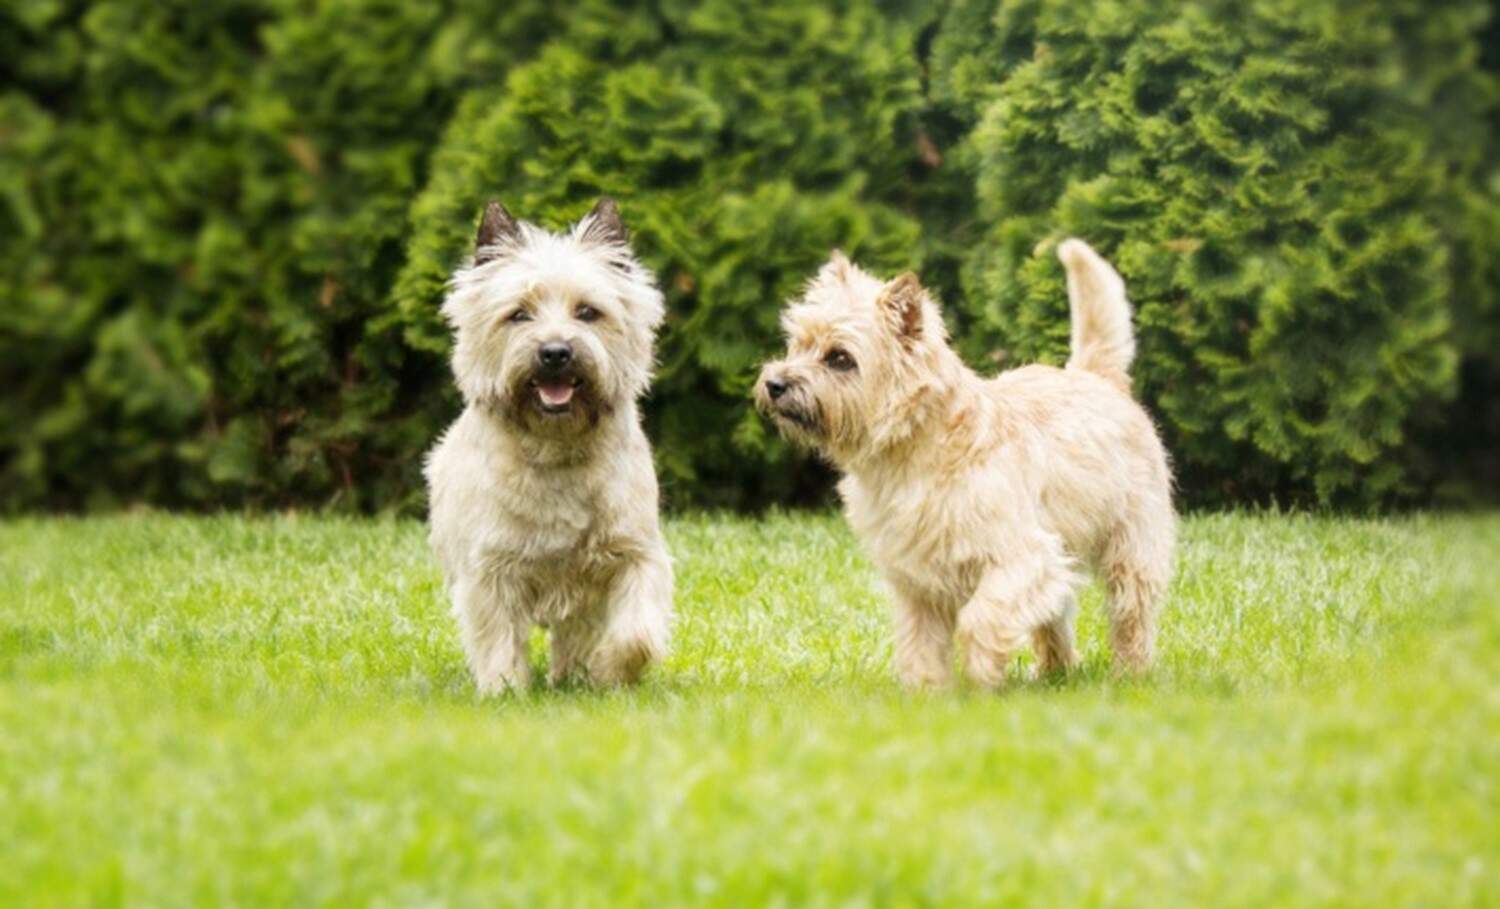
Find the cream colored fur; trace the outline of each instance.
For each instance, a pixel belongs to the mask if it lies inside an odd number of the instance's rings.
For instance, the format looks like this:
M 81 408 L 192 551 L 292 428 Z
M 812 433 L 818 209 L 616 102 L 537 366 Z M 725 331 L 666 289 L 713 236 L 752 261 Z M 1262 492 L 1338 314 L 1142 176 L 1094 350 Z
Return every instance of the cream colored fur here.
M 534 625 L 550 629 L 552 682 L 583 675 L 605 685 L 631 681 L 667 647 L 672 604 L 673 571 L 659 530 L 657 481 L 635 402 L 649 382 L 654 332 L 663 317 L 663 301 L 651 275 L 633 259 L 611 204 L 604 204 L 567 234 L 554 235 L 504 216 L 488 236 L 482 232 L 477 263 L 457 271 L 442 311 L 457 333 L 452 365 L 466 408 L 428 457 L 431 541 L 445 574 L 469 664 L 481 692 L 529 687 L 528 642 Z M 543 412 L 534 385 L 541 344 L 570 343 L 581 383 L 565 414 Z
M 1033 364 L 986 379 L 970 371 L 950 348 L 937 305 L 910 273 L 884 284 L 836 253 L 782 318 L 789 345 L 784 359 L 766 365 L 756 389 L 757 403 L 788 436 L 818 449 L 845 473 L 839 487 L 848 519 L 895 593 L 896 655 L 900 677 L 909 686 L 939 686 L 950 681 L 953 644 L 961 645 L 965 673 L 979 685 L 999 686 L 1015 653 L 1030 642 L 1042 671 L 1065 670 L 1078 662 L 1073 626 L 1080 567 L 1093 567 L 1107 584 L 1112 647 L 1117 666 L 1139 672 L 1152 663 L 1158 605 L 1172 573 L 1175 527 L 1168 459 L 1150 418 L 1130 394 L 1128 370 L 1134 349 L 1123 280 L 1083 242 L 1069 239 L 1057 250 L 1067 272 L 1073 327 L 1071 360 L 1065 369 Z

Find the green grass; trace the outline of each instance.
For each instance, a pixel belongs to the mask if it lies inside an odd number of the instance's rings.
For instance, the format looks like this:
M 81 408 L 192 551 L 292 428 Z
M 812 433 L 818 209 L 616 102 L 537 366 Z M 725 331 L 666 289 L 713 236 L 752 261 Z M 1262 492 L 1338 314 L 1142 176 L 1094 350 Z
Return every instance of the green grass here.
M 0 525 L 0 906 L 124 903 L 134 905 L 917 905 L 921 904 L 1494 906 L 1500 892 L 1500 682 L 1500 516 L 1352 520 L 1283 516 L 1204 516 L 1186 521 L 1180 571 L 1164 618 L 1160 670 L 1142 683 L 1110 678 L 1097 592 L 1086 595 L 1080 629 L 1086 666 L 1066 682 L 1015 685 L 1003 694 L 904 695 L 894 686 L 883 598 L 868 565 L 837 516 L 686 517 L 667 528 L 678 565 L 680 618 L 674 654 L 636 691 L 540 691 L 523 700 L 474 697 L 420 524 L 316 518 L 178 518 L 151 514 L 87 520 L 28 520 Z

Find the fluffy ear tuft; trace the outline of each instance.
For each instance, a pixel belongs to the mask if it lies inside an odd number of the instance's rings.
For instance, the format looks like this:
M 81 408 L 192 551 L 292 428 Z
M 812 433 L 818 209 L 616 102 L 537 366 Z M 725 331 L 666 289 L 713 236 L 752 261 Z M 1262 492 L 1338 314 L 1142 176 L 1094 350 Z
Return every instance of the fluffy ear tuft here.
M 613 198 L 606 196 L 600 198 L 589 214 L 579 221 L 575 229 L 575 235 L 580 241 L 600 243 L 611 245 L 625 245 L 628 240 L 628 233 L 621 219 L 617 204 Z
M 491 261 L 499 256 L 501 247 L 512 242 L 520 236 L 520 224 L 505 208 L 498 200 L 490 200 L 484 210 L 477 233 L 475 245 L 475 265 Z
M 840 249 L 833 249 L 830 254 L 829 260 L 820 269 L 815 280 L 820 283 L 827 282 L 841 284 L 848 282 L 853 266 L 851 260 Z
M 926 293 L 915 273 L 908 271 L 889 282 L 883 287 L 877 299 L 877 305 L 886 316 L 889 323 L 901 338 L 914 340 L 921 337 L 923 330 L 923 305 Z

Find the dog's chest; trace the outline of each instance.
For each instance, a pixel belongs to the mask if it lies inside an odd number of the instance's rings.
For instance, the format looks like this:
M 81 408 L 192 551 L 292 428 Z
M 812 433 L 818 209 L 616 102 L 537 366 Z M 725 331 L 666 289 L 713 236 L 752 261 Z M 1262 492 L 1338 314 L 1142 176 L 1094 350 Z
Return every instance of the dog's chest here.
M 919 485 L 870 485 L 848 478 L 840 486 L 849 522 L 881 569 L 937 599 L 963 601 L 973 589 L 983 564 L 982 547 L 975 547 L 971 529 L 980 521 L 972 500 L 953 496 L 946 490 Z
M 514 483 L 496 502 L 494 532 L 484 544 L 481 557 L 489 572 L 519 594 L 519 600 L 535 620 L 545 623 L 560 620 L 599 600 L 622 560 L 623 547 L 615 532 L 607 503 L 584 489 L 551 484 L 535 487 Z
M 601 491 L 581 478 L 563 476 L 552 478 L 517 477 L 497 494 L 495 548 L 502 551 L 505 559 L 518 565 L 531 564 L 542 570 L 575 569 L 600 557 L 600 551 L 608 549 L 609 530 L 612 525 L 611 510 Z

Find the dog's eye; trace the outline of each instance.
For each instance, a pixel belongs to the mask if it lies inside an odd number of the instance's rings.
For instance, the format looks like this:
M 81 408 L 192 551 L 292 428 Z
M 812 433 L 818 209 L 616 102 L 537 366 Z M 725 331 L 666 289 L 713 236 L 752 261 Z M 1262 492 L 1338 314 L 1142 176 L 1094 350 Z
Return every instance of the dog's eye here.
M 576 309 L 574 315 L 579 321 L 586 322 L 593 322 L 598 320 L 602 315 L 598 309 L 588 304 L 580 304 Z
M 854 359 L 844 350 L 840 348 L 834 348 L 825 354 L 823 361 L 828 367 L 836 371 L 845 372 L 853 370 L 857 365 Z
M 527 322 L 532 320 L 532 315 L 525 309 L 516 309 L 506 320 L 511 323 L 520 323 Z

